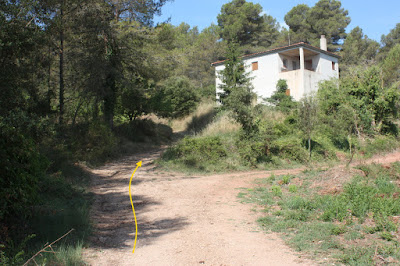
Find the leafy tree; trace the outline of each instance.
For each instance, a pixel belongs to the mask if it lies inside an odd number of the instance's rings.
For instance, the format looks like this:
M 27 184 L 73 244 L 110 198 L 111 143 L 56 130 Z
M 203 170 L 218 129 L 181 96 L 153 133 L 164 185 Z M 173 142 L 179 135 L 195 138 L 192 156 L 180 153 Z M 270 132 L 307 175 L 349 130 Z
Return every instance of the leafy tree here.
M 341 42 L 346 38 L 345 28 L 350 24 L 350 18 L 348 15 L 348 11 L 342 8 L 340 0 L 320 0 L 311 8 L 303 4 L 296 6 L 285 16 L 285 21 L 292 33 L 291 38 L 292 42 L 305 41 L 310 43 L 315 46 L 319 46 L 319 40 L 321 35 L 326 35 L 328 43 L 328 50 L 333 51 L 339 50 Z
M 199 100 L 198 92 L 196 90 L 191 84 L 188 78 L 184 77 L 171 77 L 164 82 L 161 86 L 160 90 L 157 94 L 153 99 L 154 103 L 153 102 L 154 109 L 158 115 L 165 117 L 175 118 L 179 118 L 187 115 L 195 109 Z
M 382 47 L 379 53 L 379 55 L 380 59 L 381 59 L 385 58 L 386 54 L 397 44 L 400 44 L 400 23 L 397 23 L 394 29 L 393 29 L 386 35 L 382 35 L 381 39 Z
M 296 104 L 291 96 L 286 94 L 287 92 L 288 86 L 286 80 L 281 79 L 277 81 L 276 90 L 274 93 L 271 97 L 266 99 L 267 101 L 278 109 L 285 112 L 290 112 L 295 106 L 296 108 Z
M 263 22 L 263 27 L 261 31 L 258 35 L 256 39 L 252 42 L 252 46 L 257 47 L 259 47 L 258 51 L 259 50 L 264 50 L 271 47 L 277 40 L 279 36 L 280 32 L 279 33 L 280 27 L 280 26 L 276 19 L 269 15 L 265 14 L 263 16 L 264 24 Z
M 275 41 L 279 34 L 279 25 L 274 18 L 268 15 L 261 15 L 262 11 L 261 5 L 252 3 L 245 0 L 233 0 L 233 1 L 223 5 L 220 13 L 217 18 L 220 29 L 220 37 L 228 42 L 237 41 L 240 47 L 246 46 L 246 50 L 250 51 L 252 47 L 269 47 Z
M 187 76 L 191 81 L 204 95 L 210 96 L 209 92 L 206 90 L 212 87 L 214 92 L 212 94 L 215 98 L 215 70 L 210 64 L 210 62 L 214 62 L 222 58 L 224 53 L 225 43 L 219 41 L 218 27 L 214 24 L 209 27 L 204 29 L 201 33 L 197 35 L 195 40 L 192 45 L 185 50 L 187 59 L 185 62 L 185 66 L 183 74 Z
M 311 30 L 310 26 L 307 22 L 308 14 L 310 10 L 309 6 L 305 4 L 299 4 L 291 9 L 284 17 L 285 23 L 289 26 L 290 32 L 289 31 L 290 38 L 292 43 L 302 41 L 308 40 Z
M 240 57 L 238 50 L 238 44 L 233 42 L 228 45 L 226 57 L 225 68 L 220 72 L 222 83 L 219 88 L 223 91 L 219 94 L 220 100 L 224 108 L 232 111 L 235 120 L 240 123 L 245 132 L 250 133 L 255 130 L 252 102 L 254 95 L 252 91 L 253 88 L 250 82 L 249 74 L 245 70 L 244 64 Z
M 135 80 L 135 82 L 125 86 L 122 88 L 120 100 L 121 104 L 121 113 L 128 116 L 131 121 L 145 114 L 149 113 L 153 110 L 152 107 L 151 100 L 152 94 L 152 90 L 148 83 L 144 80 Z
M 355 65 L 363 63 L 367 63 L 373 61 L 377 54 L 380 44 L 364 35 L 362 29 L 356 26 L 347 36 L 347 37 L 343 44 L 341 53 L 342 57 L 341 63 L 345 65 Z
M 359 68 L 353 68 L 348 75 L 342 78 L 338 88 L 336 83 L 326 83 L 318 92 L 320 99 L 321 110 L 327 115 L 334 113 L 338 114 L 347 110 L 347 117 L 351 117 L 354 122 L 353 127 L 353 132 L 360 136 L 363 134 L 374 134 L 384 132 L 396 133 L 398 131 L 392 121 L 398 117 L 398 104 L 400 97 L 400 93 L 398 89 L 394 87 L 388 87 L 384 86 L 381 67 L 375 65 L 365 69 Z M 351 125 L 345 127 L 351 129 Z M 341 116 L 346 118 L 346 115 Z
M 170 0 L 113 0 L 109 1 L 106 1 L 112 9 L 115 21 L 124 20 L 132 21 L 133 20 L 142 24 L 140 25 L 151 26 L 153 23 L 153 19 L 154 15 L 160 15 L 162 6 Z
M 233 0 L 233 1 L 223 5 L 221 9 L 221 13 L 217 16 L 218 24 L 221 29 L 221 38 L 229 42 L 234 40 L 238 41 L 240 45 L 244 45 L 249 44 L 257 38 L 256 34 L 262 30 L 263 22 L 263 18 L 259 15 L 262 11 L 262 7 L 258 4 L 254 4 L 245 0 Z
M 312 149 L 311 144 L 311 139 L 314 132 L 316 126 L 318 122 L 317 117 L 318 109 L 318 105 L 317 98 L 312 95 L 308 95 L 304 97 L 303 97 L 299 104 L 299 117 L 298 122 L 301 129 L 304 133 L 306 135 L 308 142 L 308 146 L 309 156 L 311 159 L 311 153 Z
M 400 58 L 400 43 L 399 43 L 390 50 L 385 58 L 382 63 L 383 78 L 386 86 L 392 86 L 400 88 L 400 64 L 399 66 Z
M 2 198 L 0 212 L 0 223 L 7 222 L 16 222 L 16 217 L 25 218 L 31 214 L 30 206 L 35 205 L 38 194 L 38 184 L 40 179 L 45 173 L 47 165 L 46 160 L 39 152 L 34 140 L 28 136 L 26 136 L 24 131 L 20 128 L 15 126 L 19 122 L 15 121 L 8 121 L 11 119 L 20 119 L 20 114 L 14 114 L 6 118 L 0 117 L 0 167 L 1 171 L 0 186 L 0 197 Z

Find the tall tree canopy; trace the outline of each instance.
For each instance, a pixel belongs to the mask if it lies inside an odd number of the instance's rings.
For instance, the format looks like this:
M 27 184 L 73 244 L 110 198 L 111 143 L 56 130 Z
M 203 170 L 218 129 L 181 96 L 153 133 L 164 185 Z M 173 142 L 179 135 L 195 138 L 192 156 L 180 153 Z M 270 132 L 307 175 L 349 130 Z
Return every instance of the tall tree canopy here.
M 385 58 L 385 57 L 390 50 L 397 44 L 400 44 L 400 23 L 397 23 L 395 28 L 394 28 L 386 35 L 382 35 L 381 40 L 382 47 L 379 54 L 379 58 L 381 59 Z
M 250 81 L 249 73 L 246 73 L 244 64 L 240 56 L 237 43 L 231 41 L 227 47 L 225 68 L 220 73 L 222 83 L 219 88 L 223 91 L 219 94 L 220 100 L 225 109 L 232 111 L 233 116 L 236 121 L 241 124 L 245 132 L 250 133 L 254 128 L 254 118 L 252 110 L 252 99 L 254 99 L 253 87 Z
M 223 5 L 220 13 L 217 18 L 220 29 L 220 37 L 224 40 L 228 42 L 236 41 L 241 47 L 248 46 L 246 49 L 250 47 L 256 47 L 261 46 L 265 48 L 271 46 L 278 36 L 279 32 L 279 25 L 273 17 L 262 13 L 263 10 L 260 4 L 255 4 L 251 2 L 247 2 L 246 0 L 233 0 L 233 1 Z
M 317 46 L 319 45 L 319 39 L 321 35 L 326 35 L 328 42 L 328 50 L 333 51 L 340 50 L 340 44 L 346 37 L 345 29 L 350 23 L 350 18 L 348 15 L 348 11 L 341 7 L 341 2 L 338 0 L 320 0 L 311 8 L 303 4 L 296 6 L 285 16 L 285 23 L 289 26 L 291 33 L 292 31 L 291 38 L 292 42 L 305 41 Z
M 342 56 L 341 63 L 345 65 L 354 65 L 362 63 L 368 63 L 376 57 L 379 47 L 379 43 L 371 39 L 366 35 L 364 35 L 362 29 L 359 27 L 355 27 L 348 35 L 342 47 L 341 56 Z

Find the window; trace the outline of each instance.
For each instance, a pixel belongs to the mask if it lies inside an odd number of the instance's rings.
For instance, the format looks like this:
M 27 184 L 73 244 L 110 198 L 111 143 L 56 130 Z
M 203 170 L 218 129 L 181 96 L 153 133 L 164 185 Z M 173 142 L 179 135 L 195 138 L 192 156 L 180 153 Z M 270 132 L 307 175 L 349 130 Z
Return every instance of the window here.
M 252 71 L 254 71 L 258 70 L 258 62 L 253 62 L 252 65 Z
M 332 62 L 332 70 L 336 70 L 335 63 L 336 62 Z

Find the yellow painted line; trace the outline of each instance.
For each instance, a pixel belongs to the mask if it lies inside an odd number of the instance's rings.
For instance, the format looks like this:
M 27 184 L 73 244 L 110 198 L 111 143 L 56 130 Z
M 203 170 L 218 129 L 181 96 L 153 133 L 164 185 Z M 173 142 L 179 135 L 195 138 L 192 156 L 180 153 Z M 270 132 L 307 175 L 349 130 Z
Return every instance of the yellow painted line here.
M 137 169 L 142 166 L 142 161 L 141 161 L 136 164 L 137 165 L 135 169 L 132 174 L 129 184 L 129 194 L 132 207 L 135 223 L 135 240 L 133 249 L 132 253 L 136 252 L 135 251 L 137 239 L 138 231 L 137 221 L 134 207 L 132 199 L 131 190 L 131 183 L 134 175 Z

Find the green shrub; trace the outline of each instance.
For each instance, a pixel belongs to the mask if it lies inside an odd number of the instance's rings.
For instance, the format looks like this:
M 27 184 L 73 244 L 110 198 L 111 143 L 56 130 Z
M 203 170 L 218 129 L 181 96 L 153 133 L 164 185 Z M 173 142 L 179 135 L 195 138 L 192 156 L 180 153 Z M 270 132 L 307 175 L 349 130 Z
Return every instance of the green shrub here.
M 31 211 L 31 206 L 34 205 L 38 196 L 38 183 L 41 177 L 44 176 L 48 164 L 48 160 L 40 154 L 32 138 L 25 135 L 17 128 L 6 123 L 0 118 L 0 167 L 1 171 L 0 186 L 0 221 L 8 220 L 14 217 L 22 218 L 29 216 Z
M 205 164 L 219 164 L 221 159 L 227 156 L 227 152 L 224 146 L 219 137 L 210 137 L 194 138 L 186 137 L 176 145 L 167 149 L 167 151 L 163 154 L 162 158 L 167 161 L 174 160 L 181 162 L 188 166 L 195 168 L 203 168 Z
M 359 144 L 360 146 L 360 151 L 364 153 L 368 156 L 372 156 L 372 155 L 380 152 L 384 152 L 393 150 L 399 147 L 399 143 L 396 139 L 395 137 L 388 135 L 389 136 L 383 135 L 377 135 L 376 137 L 372 139 L 368 139 L 363 143 Z
M 373 213 L 375 218 L 380 216 L 385 217 L 392 215 L 396 215 L 400 214 L 400 199 L 393 197 L 392 193 L 394 188 L 390 186 L 381 184 L 382 180 L 377 180 L 378 184 L 376 187 L 364 182 L 359 177 L 356 178 L 350 183 L 344 186 L 344 192 L 337 196 L 326 196 L 320 198 L 320 204 L 323 211 L 321 218 L 326 221 L 331 221 L 335 219 L 342 221 L 347 217 L 354 216 L 363 219 L 369 212 Z
M 271 187 L 271 192 L 272 192 L 274 196 L 278 196 L 278 197 L 282 196 L 282 191 L 280 186 L 275 185 Z
M 336 150 L 332 141 L 329 137 L 324 135 L 319 134 L 312 138 L 312 150 L 313 154 L 317 154 L 321 156 L 326 159 L 336 159 L 336 155 L 335 150 Z
M 296 136 L 292 135 L 282 137 L 274 141 L 273 140 L 269 146 L 269 151 L 270 149 L 271 153 L 279 156 L 286 159 L 302 162 L 306 161 L 308 157 L 307 150 L 302 146 L 302 142 L 300 138 Z
M 115 136 L 111 130 L 107 125 L 100 123 L 95 123 L 87 125 L 87 124 L 80 125 L 75 128 L 71 130 L 70 134 L 69 139 L 72 143 L 72 149 L 76 154 L 76 159 L 93 163 L 103 162 L 112 157 L 116 153 L 117 140 Z
M 260 134 L 246 135 L 242 132 L 241 132 L 238 139 L 236 143 L 237 148 L 241 158 L 242 158 L 243 164 L 252 166 L 256 166 L 260 162 L 266 159 L 265 150 L 265 141 Z
M 284 175 L 282 178 L 282 183 L 287 185 L 288 184 L 289 184 L 292 177 L 289 175 Z
M 315 205 L 312 200 L 309 200 L 299 196 L 290 196 L 285 202 L 285 206 L 292 210 L 313 210 L 315 209 Z
M 163 117 L 179 118 L 189 114 L 196 109 L 196 107 L 200 99 L 198 92 L 192 85 L 189 79 L 185 77 L 171 77 L 165 81 L 157 95 L 154 98 L 154 108 L 157 114 Z
M 292 184 L 290 185 L 289 186 L 289 192 L 294 193 L 296 193 L 298 191 L 298 187 L 296 185 Z
M 333 235 L 337 235 L 344 234 L 346 231 L 346 227 L 342 226 L 333 226 L 335 227 L 331 228 L 331 234 Z

